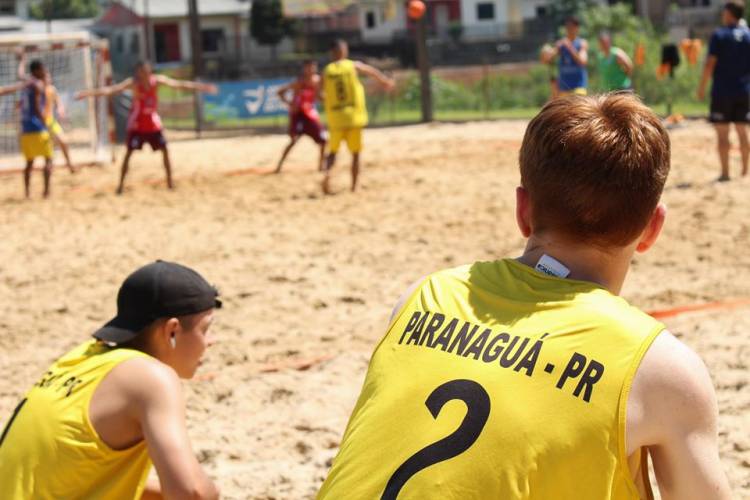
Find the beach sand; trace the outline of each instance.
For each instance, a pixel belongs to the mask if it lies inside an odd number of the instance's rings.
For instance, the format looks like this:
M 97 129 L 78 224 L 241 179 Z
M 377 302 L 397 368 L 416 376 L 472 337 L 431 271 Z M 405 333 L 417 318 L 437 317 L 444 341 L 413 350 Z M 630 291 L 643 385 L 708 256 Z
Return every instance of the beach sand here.
M 186 383 L 189 427 L 196 452 L 228 499 L 301 499 L 313 497 L 324 478 L 358 394 L 372 349 L 384 332 L 392 306 L 409 284 L 431 271 L 470 262 L 519 255 L 524 243 L 515 225 L 514 212 L 518 149 L 526 123 L 519 121 L 443 124 L 367 130 L 360 193 L 349 194 L 348 155 L 340 155 L 333 184 L 339 193 L 328 197 L 320 195 L 314 143 L 303 139 L 280 176 L 262 174 L 273 169 L 287 138 L 280 135 L 173 141 L 170 146 L 178 190 L 165 190 L 160 155 L 149 152 L 134 155 L 126 195 L 114 196 L 119 167 L 90 168 L 72 177 L 64 168 L 54 172 L 52 200 L 40 201 L 41 173 L 33 177 L 34 200 L 23 202 L 21 174 L 0 176 L 0 220 L 3 230 L 0 264 L 0 422 L 4 422 L 21 397 L 54 358 L 86 338 L 115 313 L 116 290 L 124 277 L 136 267 L 160 257 L 193 266 L 221 289 L 225 304 L 212 331 L 219 342 L 209 351 L 197 379 Z M 622 294 L 634 304 L 647 310 L 750 297 L 750 178 L 718 185 L 713 131 L 706 123 L 694 122 L 673 131 L 673 168 L 664 197 L 670 209 L 663 237 L 651 252 L 638 256 Z M 719 393 L 721 457 L 737 498 L 750 498 L 750 306 L 684 314 L 665 320 L 671 330 L 704 357 Z M 737 152 L 733 151 L 734 172 L 739 171 Z

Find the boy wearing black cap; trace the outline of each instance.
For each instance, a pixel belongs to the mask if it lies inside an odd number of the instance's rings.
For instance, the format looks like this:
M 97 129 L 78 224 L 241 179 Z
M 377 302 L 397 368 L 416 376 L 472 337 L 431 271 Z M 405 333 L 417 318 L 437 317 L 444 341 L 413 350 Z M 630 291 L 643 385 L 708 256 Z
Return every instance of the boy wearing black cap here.
M 119 291 L 117 316 L 94 334 L 95 338 L 77 347 L 56 361 L 26 395 L 14 412 L 0 437 L 0 481 L 5 499 L 18 500 L 33 498 L 99 498 L 138 499 L 175 498 L 216 499 L 219 491 L 202 469 L 192 450 L 186 430 L 184 402 L 179 378 L 192 378 L 208 345 L 207 334 L 215 309 L 221 307 L 217 291 L 196 272 L 178 264 L 158 261 L 137 270 L 126 279 Z M 159 483 L 146 485 L 152 462 L 159 477 Z

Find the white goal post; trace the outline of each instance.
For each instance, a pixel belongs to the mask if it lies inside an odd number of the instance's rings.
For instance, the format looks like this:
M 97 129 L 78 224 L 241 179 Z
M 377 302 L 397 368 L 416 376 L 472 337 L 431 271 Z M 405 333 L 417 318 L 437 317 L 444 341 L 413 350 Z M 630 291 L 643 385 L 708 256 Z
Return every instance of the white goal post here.
M 25 56 L 25 76 L 29 74 L 29 62 L 39 59 L 47 69 L 65 112 L 63 117 L 57 117 L 70 148 L 72 162 L 76 165 L 102 164 L 113 160 L 111 107 L 108 98 L 75 100 L 74 96 L 77 91 L 111 84 L 111 69 L 107 41 L 99 39 L 86 32 L 34 34 L 12 34 L 0 35 L 0 87 L 18 82 L 18 50 L 23 49 Z M 17 169 L 24 163 L 19 152 L 20 117 L 19 108 L 20 92 L 0 97 L 0 169 Z M 62 156 L 56 147 L 55 164 L 62 164 Z

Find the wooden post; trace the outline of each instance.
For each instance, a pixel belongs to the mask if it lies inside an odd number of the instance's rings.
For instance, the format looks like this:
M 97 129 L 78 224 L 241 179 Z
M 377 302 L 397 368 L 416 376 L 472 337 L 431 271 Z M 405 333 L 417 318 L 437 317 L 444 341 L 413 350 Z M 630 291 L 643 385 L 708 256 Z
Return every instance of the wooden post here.
M 422 16 L 415 24 L 415 28 L 417 55 L 417 63 L 420 75 L 421 107 L 422 122 L 429 122 L 433 121 L 433 107 L 431 87 L 430 68 L 426 39 L 427 37 L 426 16 Z
M 197 0 L 188 0 L 192 58 L 193 74 L 193 80 L 199 80 L 203 73 L 202 48 L 202 43 L 198 5 Z M 200 137 L 203 126 L 202 105 L 201 95 L 197 92 L 194 94 L 195 116 L 196 121 L 195 126 L 197 136 Z

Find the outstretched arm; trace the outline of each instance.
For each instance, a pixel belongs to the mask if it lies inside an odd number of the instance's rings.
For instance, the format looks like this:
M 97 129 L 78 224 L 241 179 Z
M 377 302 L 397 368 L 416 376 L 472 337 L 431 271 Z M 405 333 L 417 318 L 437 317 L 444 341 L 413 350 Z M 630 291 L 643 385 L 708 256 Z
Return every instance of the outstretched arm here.
M 355 66 L 358 72 L 367 76 L 374 78 L 381 86 L 387 90 L 392 90 L 395 85 L 395 81 L 387 76 L 375 67 L 359 61 L 355 61 Z
M 133 87 L 133 78 L 127 78 L 126 80 L 114 85 L 80 91 L 75 94 L 75 99 L 80 99 L 88 97 L 110 96 L 121 93 Z
M 0 87 L 0 96 L 14 93 L 22 89 L 26 84 L 25 82 L 19 82 L 14 84 Z
M 628 403 L 628 448 L 630 453 L 637 447 L 647 447 L 652 458 L 656 477 L 662 500 L 731 500 L 731 492 L 719 458 L 717 424 L 718 412 L 715 392 L 707 369 L 698 355 L 667 332 L 663 332 L 653 342 L 636 373 Z
M 196 91 L 205 93 L 216 94 L 218 90 L 216 85 L 200 82 L 174 79 L 163 75 L 156 75 L 156 81 L 160 84 L 174 89 L 181 90 Z

